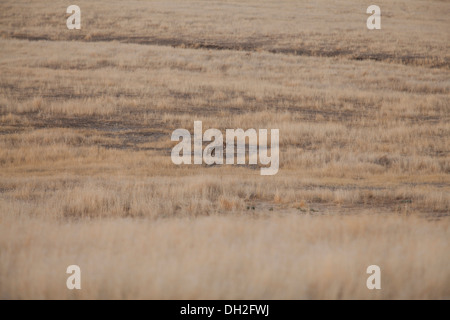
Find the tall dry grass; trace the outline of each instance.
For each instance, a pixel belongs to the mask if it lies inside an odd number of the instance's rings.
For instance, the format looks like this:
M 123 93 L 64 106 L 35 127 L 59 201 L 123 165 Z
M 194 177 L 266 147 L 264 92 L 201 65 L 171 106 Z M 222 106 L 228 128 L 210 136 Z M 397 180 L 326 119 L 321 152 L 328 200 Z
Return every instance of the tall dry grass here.
M 194 219 L 166 219 L 155 221 L 132 219 L 83 220 L 75 223 L 64 223 L 32 218 L 2 217 L 0 228 L 0 296 L 4 299 L 131 299 L 135 298 L 162 299 L 422 299 L 441 299 L 450 297 L 449 244 L 448 239 L 450 228 L 448 219 L 437 222 L 428 222 L 415 217 L 374 216 L 362 214 L 347 216 L 283 216 L 275 215 L 269 219 L 229 216 L 217 216 Z M 81 268 L 81 291 L 69 291 L 65 286 L 66 277 L 65 270 L 69 264 L 78 264 Z M 368 290 L 366 286 L 366 268 L 374 263 L 381 267 L 381 290 Z
M 449 67 L 448 40 L 449 33 L 447 14 L 450 9 L 449 3 L 445 1 L 434 1 L 414 0 L 393 2 L 385 0 L 376 1 L 382 10 L 382 32 L 368 32 L 366 25 L 368 4 L 353 0 L 342 0 L 335 4 L 325 0 L 309 1 L 272 0 L 266 1 L 248 0 L 244 2 L 236 1 L 135 1 L 94 1 L 80 0 L 76 3 L 82 10 L 82 29 L 76 32 L 67 29 L 65 25 L 67 2 L 59 0 L 50 2 L 39 0 L 31 3 L 4 1 L 0 4 L 0 35 L 5 38 L 91 41 L 111 41 L 146 44 L 169 45 L 181 48 L 202 48 L 278 52 L 299 55 L 329 56 L 356 59 L 370 59 L 433 67 Z
M 0 2 L 0 220 L 0 298 L 237 298 L 300 299 L 406 298 L 417 299 L 448 298 L 450 285 L 449 264 L 450 150 L 447 3 L 439 1 L 378 2 L 382 9 L 382 31 L 370 33 L 365 28 L 365 4 L 347 0 L 338 3 L 297 1 L 186 1 L 78 2 L 82 10 L 82 31 L 71 32 L 65 28 L 66 3 L 37 1 L 30 3 L 6 1 Z M 193 129 L 194 120 L 203 120 L 203 128 L 276 128 L 280 130 L 280 172 L 272 177 L 260 177 L 258 166 L 176 166 L 170 161 L 171 132 L 178 128 Z M 82 266 L 83 290 L 70 293 L 65 286 L 65 268 L 72 263 Z M 365 287 L 366 267 L 377 263 L 382 269 L 382 291 L 371 292 Z

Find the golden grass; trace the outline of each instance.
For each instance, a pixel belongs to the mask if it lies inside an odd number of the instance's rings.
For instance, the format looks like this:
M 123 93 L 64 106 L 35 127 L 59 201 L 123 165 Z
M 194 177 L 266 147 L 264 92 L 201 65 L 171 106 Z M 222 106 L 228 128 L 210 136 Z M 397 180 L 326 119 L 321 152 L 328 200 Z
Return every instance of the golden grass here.
M 335 4 L 300 1 L 166 1 L 98 2 L 78 1 L 82 11 L 82 31 L 69 32 L 65 27 L 66 3 L 37 1 L 30 3 L 3 1 L 0 5 L 0 236 L 0 298 L 238 298 L 311 299 L 396 298 L 427 299 L 449 297 L 450 135 L 447 2 L 439 1 L 378 2 L 382 10 L 382 31 L 370 33 L 365 28 L 366 8 L 356 1 L 345 0 Z M 273 177 L 260 177 L 258 166 L 175 166 L 170 159 L 172 131 L 180 127 L 192 131 L 194 121 L 203 120 L 203 128 L 280 129 L 280 171 Z M 83 274 L 83 290 L 71 293 L 65 288 L 66 266 L 79 263 Z M 372 263 L 382 267 L 382 291 L 367 291 L 365 269 Z
M 372 59 L 398 62 L 408 64 L 449 68 L 448 25 L 447 13 L 450 9 L 450 4 L 445 1 L 408 0 L 394 3 L 386 0 L 376 1 L 382 10 L 382 32 L 369 32 L 366 28 L 367 11 L 368 4 L 353 0 L 342 0 L 334 4 L 326 0 L 308 1 L 274 0 L 264 1 L 255 0 L 239 1 L 185 1 L 181 0 L 173 1 L 95 1 L 80 0 L 76 3 L 81 9 L 82 14 L 81 31 L 68 30 L 65 25 L 67 2 L 59 0 L 50 2 L 39 0 L 29 3 L 5 1 L 0 4 L 0 33 L 3 38 L 69 40 L 96 42 L 103 41 L 165 45 L 170 45 L 181 48 L 202 48 L 278 52 L 302 55 L 333 56 L 357 59 Z
M 343 299 L 350 298 L 373 299 L 437 299 L 450 297 L 450 274 L 448 262 L 450 224 L 448 219 L 437 222 L 427 222 L 415 217 L 373 216 L 362 213 L 357 215 L 343 216 L 275 215 L 268 219 L 230 216 L 201 217 L 196 219 L 167 219 L 155 221 L 135 219 L 112 219 L 64 223 L 32 218 L 3 217 L 0 227 L 0 296 L 4 299 L 18 298 L 47 299 L 128 299 L 137 298 L 160 299 Z M 73 262 L 80 265 L 82 272 L 82 291 L 70 291 L 65 288 L 66 267 Z M 382 290 L 369 291 L 366 287 L 366 267 L 377 263 L 382 269 Z

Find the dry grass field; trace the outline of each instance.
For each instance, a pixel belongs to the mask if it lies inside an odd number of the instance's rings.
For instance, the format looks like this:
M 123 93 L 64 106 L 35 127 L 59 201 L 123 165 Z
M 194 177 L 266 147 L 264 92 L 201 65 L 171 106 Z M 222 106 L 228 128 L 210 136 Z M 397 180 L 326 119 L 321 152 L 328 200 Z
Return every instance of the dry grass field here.
M 366 27 L 367 4 L 354 0 L 330 1 L 77 1 L 82 13 L 82 30 L 67 30 L 67 1 L 0 1 L 0 299 L 450 299 L 450 2 L 437 0 L 377 1 L 382 11 L 382 30 L 369 31 Z M 192 131 L 194 121 L 203 120 L 203 128 L 280 129 L 280 170 L 275 176 L 260 176 L 259 165 L 174 165 L 171 160 L 171 133 L 179 127 Z M 74 263 L 82 268 L 82 290 L 67 290 L 65 268 Z M 366 267 L 373 264 L 382 267 L 382 290 L 366 289 Z

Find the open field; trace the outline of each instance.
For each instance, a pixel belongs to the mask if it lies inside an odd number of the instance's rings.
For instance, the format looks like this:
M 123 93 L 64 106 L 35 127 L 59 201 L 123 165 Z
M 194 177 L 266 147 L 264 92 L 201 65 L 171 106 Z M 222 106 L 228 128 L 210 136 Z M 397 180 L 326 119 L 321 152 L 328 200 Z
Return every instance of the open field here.
M 359 215 L 341 216 L 278 215 L 268 218 L 216 216 L 191 219 L 163 219 L 155 221 L 136 219 L 114 219 L 61 223 L 36 219 L 3 219 L 0 236 L 2 272 L 0 276 L 2 298 L 86 298 L 90 299 L 105 298 L 122 299 L 137 298 L 160 299 L 278 299 L 337 299 L 341 298 L 388 299 L 400 299 L 449 298 L 448 254 L 449 250 L 448 237 L 450 226 L 448 218 L 438 222 L 425 222 L 415 216 L 409 218 L 385 215 L 371 216 L 362 211 Z M 77 262 L 82 270 L 82 291 L 69 291 L 65 286 L 67 264 Z M 371 291 L 366 288 L 366 267 L 376 262 L 382 269 L 382 291 Z
M 82 11 L 82 30 L 68 30 L 65 25 L 67 3 L 63 1 L 1 1 L 0 11 L 0 299 L 29 298 L 239 298 L 257 299 L 450 298 L 450 79 L 449 75 L 450 3 L 445 1 L 377 1 L 382 10 L 382 31 L 367 31 L 365 5 L 349 0 L 330 5 L 325 1 L 187 1 L 95 1 L 77 1 Z M 203 128 L 280 129 L 280 170 L 276 176 L 260 176 L 258 165 L 175 166 L 170 159 L 172 131 L 178 128 L 192 129 L 194 121 L 203 120 Z M 83 290 L 74 292 L 65 289 L 66 266 L 79 263 L 83 273 Z M 367 290 L 365 268 L 374 263 L 382 268 L 382 291 Z

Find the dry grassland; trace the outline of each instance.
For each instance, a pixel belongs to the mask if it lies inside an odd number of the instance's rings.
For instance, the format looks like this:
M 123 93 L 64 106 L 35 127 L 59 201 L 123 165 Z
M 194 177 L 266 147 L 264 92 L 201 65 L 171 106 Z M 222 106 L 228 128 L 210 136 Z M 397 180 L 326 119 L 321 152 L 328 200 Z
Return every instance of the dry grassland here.
M 68 30 L 65 25 L 67 3 L 63 1 L 1 1 L 0 12 L 0 298 L 108 298 L 349 299 L 450 298 L 450 150 L 449 3 L 445 1 L 377 1 L 382 10 L 382 31 L 366 30 L 366 4 L 348 0 L 332 4 L 326 1 L 188 1 L 76 1 L 82 11 L 82 30 Z M 203 128 L 280 129 L 280 171 L 276 176 L 261 177 L 258 166 L 175 166 L 170 160 L 172 131 L 180 127 L 192 131 L 194 120 L 203 120 Z M 71 264 L 81 265 L 83 290 L 76 292 L 67 290 L 65 268 Z M 366 267 L 377 263 L 382 269 L 382 291 L 371 291 L 366 288 Z

